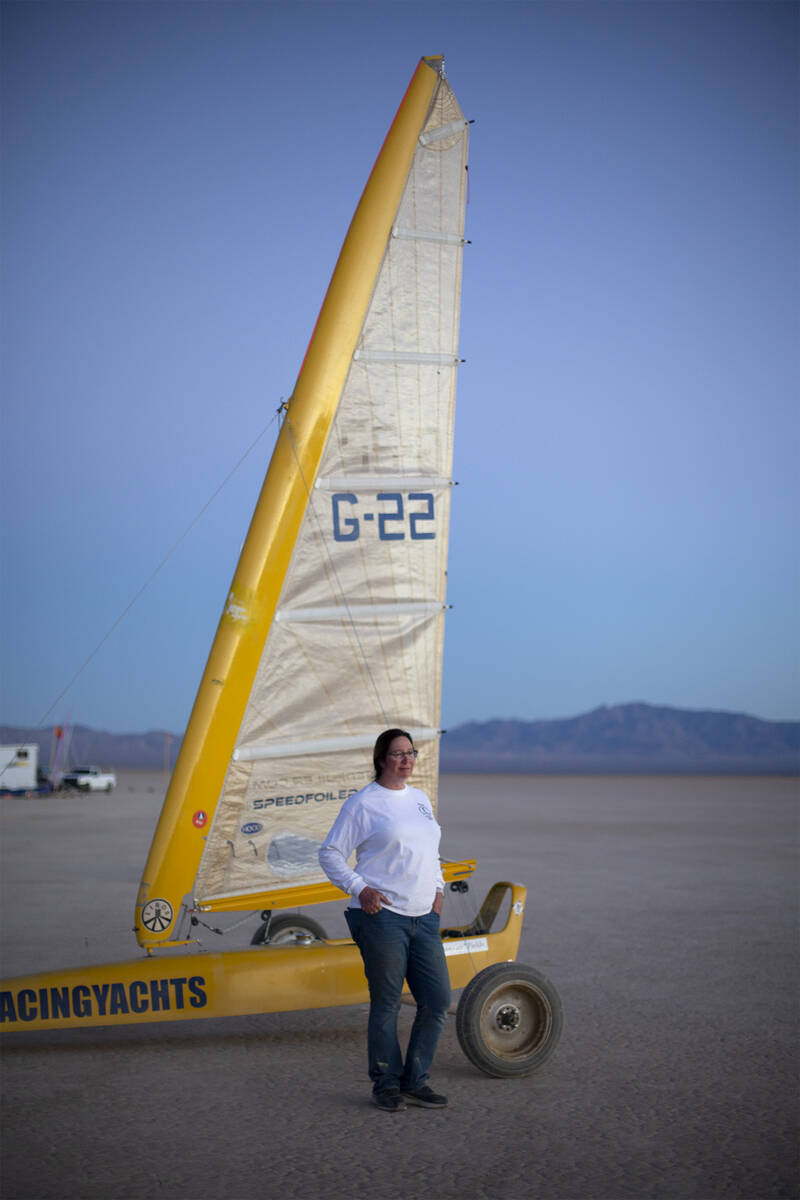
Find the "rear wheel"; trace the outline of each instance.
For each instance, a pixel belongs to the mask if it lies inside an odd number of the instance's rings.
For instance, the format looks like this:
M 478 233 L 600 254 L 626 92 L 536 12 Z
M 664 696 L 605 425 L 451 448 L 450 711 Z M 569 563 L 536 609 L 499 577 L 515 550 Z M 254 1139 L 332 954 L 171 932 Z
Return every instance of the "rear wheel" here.
M 457 1037 L 467 1058 L 486 1074 L 497 1077 L 523 1076 L 532 1073 L 545 1063 L 557 1046 L 563 1028 L 563 1011 L 558 993 L 547 978 L 533 968 L 518 963 L 500 963 L 486 968 L 475 976 L 463 991 L 456 1014 Z
M 297 914 L 286 914 L 262 922 L 251 940 L 251 945 L 283 945 L 304 942 L 309 938 L 313 941 L 327 941 L 327 935 L 323 927 L 311 918 Z

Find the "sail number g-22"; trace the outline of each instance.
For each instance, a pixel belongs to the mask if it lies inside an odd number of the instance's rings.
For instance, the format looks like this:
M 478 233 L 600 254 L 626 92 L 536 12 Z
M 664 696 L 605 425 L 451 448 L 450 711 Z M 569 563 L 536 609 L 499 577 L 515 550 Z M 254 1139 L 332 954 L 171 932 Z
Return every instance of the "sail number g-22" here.
M 408 494 L 406 506 L 402 492 L 378 492 L 375 499 L 386 506 L 382 511 L 363 511 L 365 505 L 360 505 L 357 495 L 351 492 L 341 492 L 331 495 L 333 535 L 335 541 L 356 541 L 361 535 L 362 524 L 370 522 L 377 524 L 378 536 L 382 541 L 419 540 L 435 539 L 435 531 L 431 524 L 434 520 L 434 495 L 429 492 L 413 492 Z

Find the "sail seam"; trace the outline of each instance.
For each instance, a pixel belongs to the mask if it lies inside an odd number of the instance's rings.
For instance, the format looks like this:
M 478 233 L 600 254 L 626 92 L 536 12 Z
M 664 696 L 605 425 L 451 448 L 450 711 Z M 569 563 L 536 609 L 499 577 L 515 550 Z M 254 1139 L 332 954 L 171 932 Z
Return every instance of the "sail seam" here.
M 345 606 L 326 606 L 279 610 L 275 614 L 274 620 L 284 623 L 351 619 L 377 617 L 392 617 L 404 615 L 428 615 L 445 611 L 448 606 L 440 601 L 420 601 L 418 602 L 372 603 L 352 604 Z

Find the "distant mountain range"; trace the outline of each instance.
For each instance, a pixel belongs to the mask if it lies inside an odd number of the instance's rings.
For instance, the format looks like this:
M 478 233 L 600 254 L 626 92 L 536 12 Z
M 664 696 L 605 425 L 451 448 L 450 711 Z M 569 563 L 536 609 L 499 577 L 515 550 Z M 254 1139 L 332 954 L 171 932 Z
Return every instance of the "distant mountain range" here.
M 97 764 L 109 768 L 147 769 L 156 770 L 174 766 L 183 736 L 162 731 L 151 731 L 144 733 L 112 733 L 74 724 L 65 731 L 68 739 L 66 765 L 76 766 Z M 34 743 L 39 745 L 39 765 L 47 767 L 50 762 L 53 742 L 53 726 L 36 730 L 0 725 L 0 744 Z M 65 766 L 62 758 L 60 765 Z
M 767 721 L 742 714 L 687 710 L 634 703 L 610 707 L 600 707 L 578 717 L 556 720 L 494 720 L 462 724 L 446 732 L 441 743 L 441 769 L 446 772 L 494 772 L 554 774 L 696 773 L 705 774 L 800 774 L 800 721 Z M 182 736 L 154 730 L 143 734 L 115 734 L 79 726 L 72 727 L 69 761 L 72 766 L 94 763 L 108 767 L 155 770 L 174 765 Z M 52 726 L 36 731 L 0 725 L 0 745 L 34 741 L 40 748 L 40 764 L 47 765 L 51 756 Z
M 741 714 L 713 711 L 695 711 L 633 703 L 610 707 L 601 707 L 574 718 L 541 721 L 501 720 L 465 723 L 451 730 L 442 740 L 441 769 L 447 771 L 601 774 L 615 773 L 800 774 L 800 722 L 772 722 Z

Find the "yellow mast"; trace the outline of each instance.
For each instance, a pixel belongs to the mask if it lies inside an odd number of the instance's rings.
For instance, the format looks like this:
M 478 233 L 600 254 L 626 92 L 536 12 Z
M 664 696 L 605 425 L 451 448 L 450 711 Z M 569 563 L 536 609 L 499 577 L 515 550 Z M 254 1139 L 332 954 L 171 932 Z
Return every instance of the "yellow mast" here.
M 134 928 L 140 945 L 148 947 L 169 943 L 181 904 L 190 894 L 258 666 L 306 508 L 308 494 L 319 465 L 414 154 L 442 68 L 443 58 L 436 56 L 421 59 L 367 183 L 341 251 L 261 491 L 196 698 L 147 861 L 137 900 Z

